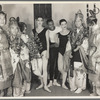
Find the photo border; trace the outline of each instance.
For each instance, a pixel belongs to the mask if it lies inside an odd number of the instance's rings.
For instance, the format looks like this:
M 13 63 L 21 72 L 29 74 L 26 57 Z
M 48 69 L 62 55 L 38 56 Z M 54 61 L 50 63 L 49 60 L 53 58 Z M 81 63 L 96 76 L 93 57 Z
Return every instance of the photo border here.
M 24 2 L 24 4 L 29 3 L 27 4 L 36 3 L 59 3 L 57 4 L 62 3 L 76 3 L 74 2 L 79 3 L 98 3 L 99 2 L 100 4 L 100 0 L 0 0 L 0 3 L 3 4 L 15 4 L 15 3 L 19 4 L 23 4 Z M 43 99 L 44 100 L 49 100 L 58 99 L 56 100 L 64 99 L 65 100 L 67 99 L 70 100 L 68 99 L 73 100 L 78 100 L 76 99 L 83 100 L 90 100 L 88 99 L 93 100 L 100 100 L 100 96 L 92 96 L 94 97 L 88 96 L 67 96 L 69 97 L 65 96 L 52 96 L 40 97 L 42 96 L 36 97 L 37 96 L 33 97 L 0 97 L 0 100 L 5 100 L 6 99 L 10 100 L 14 99 L 19 100 L 23 99 L 30 100 L 28 99 L 33 99 L 37 100 L 35 99 L 39 100 Z

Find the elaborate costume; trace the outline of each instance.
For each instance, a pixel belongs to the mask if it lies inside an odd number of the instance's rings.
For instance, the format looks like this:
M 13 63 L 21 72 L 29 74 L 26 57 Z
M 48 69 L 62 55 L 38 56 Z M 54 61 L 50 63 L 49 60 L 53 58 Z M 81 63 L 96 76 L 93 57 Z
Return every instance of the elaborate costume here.
M 12 77 L 13 73 L 11 61 L 11 58 L 9 50 L 9 46 L 8 41 L 6 36 L 6 32 L 7 31 L 3 30 L 4 29 L 0 27 L 0 93 L 1 91 L 0 95 L 3 96 L 4 96 L 4 91 L 3 90 L 8 88 L 11 87 Z
M 99 70 L 100 62 L 100 45 L 99 47 L 100 41 L 100 27 L 93 21 L 97 19 L 95 18 L 97 17 L 91 16 L 90 20 L 91 18 L 91 22 L 94 22 L 94 24 L 91 28 L 91 37 L 89 39 L 89 48 L 90 46 L 89 51 L 90 51 L 89 56 L 89 60 L 90 58 L 89 63 L 89 69 L 93 71 L 90 73 L 89 74 L 89 78 L 92 82 L 93 86 L 93 94 L 91 94 L 91 96 L 100 95 L 100 77 L 99 79 L 100 75 L 100 68 Z
M 84 38 L 87 33 L 87 31 L 85 27 L 84 28 L 82 21 L 83 23 L 83 15 L 80 10 L 79 11 L 76 15 L 75 19 L 75 23 L 77 21 L 76 25 L 77 24 L 75 29 L 74 29 L 71 37 L 72 51 L 72 55 L 73 57 L 71 61 L 72 63 L 72 65 L 70 69 L 71 73 L 70 74 L 71 77 L 69 78 L 71 91 L 75 91 L 75 93 L 79 93 L 83 90 L 86 89 L 86 74 L 88 62 L 88 59 L 85 52 L 84 47 L 82 47 L 82 46 L 84 39 Z M 81 21 L 81 25 L 78 27 L 77 28 L 78 22 L 79 21 Z M 85 44 L 88 45 L 88 44 L 89 43 Z
M 20 52 L 21 48 L 20 39 L 21 41 L 20 36 L 13 37 L 15 36 L 11 35 L 10 38 L 10 50 L 12 62 L 13 70 L 13 96 L 16 96 L 14 97 L 19 96 L 23 96 L 22 87 L 22 69 L 21 65 Z
M 33 73 L 38 76 L 42 76 L 42 61 L 40 53 L 39 55 L 39 50 L 41 50 L 42 46 L 40 44 L 36 44 L 36 41 L 34 41 L 38 38 L 36 37 L 31 37 L 33 38 L 29 38 L 26 44 L 29 49 L 29 53 L 30 59 L 32 66 Z M 38 39 L 37 42 L 39 42 Z

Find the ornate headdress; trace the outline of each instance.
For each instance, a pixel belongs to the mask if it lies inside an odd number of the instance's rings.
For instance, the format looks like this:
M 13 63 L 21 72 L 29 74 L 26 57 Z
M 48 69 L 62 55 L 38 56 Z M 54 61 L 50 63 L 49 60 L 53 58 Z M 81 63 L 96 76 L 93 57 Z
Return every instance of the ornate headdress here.
M 9 28 L 11 25 L 15 25 L 19 27 L 18 25 L 19 19 L 19 17 L 16 18 L 12 17 L 9 19 Z
M 96 5 L 94 4 L 94 9 L 93 10 L 90 10 L 88 9 L 88 5 L 87 5 L 87 24 L 92 25 L 94 23 L 96 24 L 97 23 L 97 19 L 96 16 L 100 12 L 99 8 L 96 7 Z M 90 17 L 89 14 L 90 14 Z M 96 11 L 98 11 L 96 12 Z M 96 10 L 97 9 L 97 10 Z
M 78 17 L 83 20 L 84 17 L 80 9 L 75 15 L 75 21 Z

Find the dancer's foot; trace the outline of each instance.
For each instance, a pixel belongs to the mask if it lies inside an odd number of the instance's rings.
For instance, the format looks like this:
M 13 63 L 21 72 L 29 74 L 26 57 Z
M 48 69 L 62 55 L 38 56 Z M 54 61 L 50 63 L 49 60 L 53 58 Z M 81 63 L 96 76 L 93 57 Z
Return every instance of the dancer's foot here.
M 67 85 L 63 84 L 62 86 L 62 88 L 67 89 L 69 88 L 65 86 Z
M 45 90 L 50 93 L 52 91 L 46 86 L 44 86 L 44 90 Z
M 73 88 L 75 89 L 70 89 L 70 91 L 74 91 L 78 88 Z
M 37 90 L 43 88 L 43 84 L 42 84 L 35 89 Z
M 58 83 L 57 82 L 57 81 L 54 81 L 53 84 L 55 86 L 62 86 Z
M 32 91 L 28 90 L 30 91 L 25 91 L 26 94 L 28 94 Z
M 81 90 L 83 89 L 79 88 L 74 92 L 77 93 L 81 93 L 83 91 Z
M 53 85 L 52 81 L 50 81 L 47 87 L 51 87 Z

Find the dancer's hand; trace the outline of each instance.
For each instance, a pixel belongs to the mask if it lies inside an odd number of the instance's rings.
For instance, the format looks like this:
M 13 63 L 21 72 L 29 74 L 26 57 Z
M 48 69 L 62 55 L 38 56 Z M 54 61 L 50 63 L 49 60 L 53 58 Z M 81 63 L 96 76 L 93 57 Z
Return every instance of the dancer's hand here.
M 75 53 L 78 49 L 79 51 L 80 46 L 77 46 L 76 50 L 75 48 L 74 51 Z

